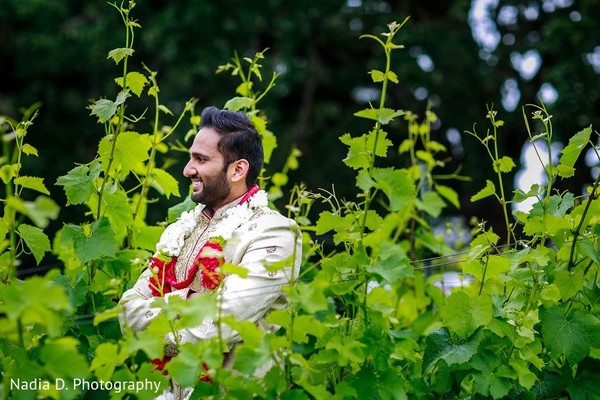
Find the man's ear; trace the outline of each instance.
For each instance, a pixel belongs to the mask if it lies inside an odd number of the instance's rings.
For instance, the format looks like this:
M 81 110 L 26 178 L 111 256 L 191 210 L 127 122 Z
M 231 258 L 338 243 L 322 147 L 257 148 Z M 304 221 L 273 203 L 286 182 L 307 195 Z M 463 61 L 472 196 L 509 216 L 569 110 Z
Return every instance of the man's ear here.
M 245 159 L 240 159 L 230 164 L 230 169 L 231 173 L 230 178 L 232 182 L 245 181 L 249 168 L 249 162 Z

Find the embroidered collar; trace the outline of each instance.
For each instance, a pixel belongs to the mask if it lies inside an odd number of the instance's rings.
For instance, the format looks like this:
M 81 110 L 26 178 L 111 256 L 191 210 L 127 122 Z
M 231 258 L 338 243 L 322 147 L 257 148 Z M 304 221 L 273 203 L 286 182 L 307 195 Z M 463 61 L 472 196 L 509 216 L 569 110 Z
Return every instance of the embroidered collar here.
M 205 206 L 199 203 L 192 211 L 183 212 L 178 220 L 166 228 L 156 246 L 156 251 L 150 263 L 154 276 L 150 279 L 149 286 L 154 296 L 161 296 L 170 292 L 173 288 L 178 289 L 187 287 L 192 281 L 200 268 L 202 286 L 209 289 L 216 289 L 222 278 L 216 269 L 224 262 L 222 253 L 225 242 L 231 238 L 235 230 L 250 219 L 258 208 L 267 206 L 268 202 L 267 194 L 255 184 L 241 199 L 236 206 L 225 205 L 214 213 L 224 213 L 223 219 L 219 221 L 213 234 L 199 252 L 188 272 L 187 278 L 182 281 L 178 282 L 175 273 L 175 265 L 185 242 L 202 217 Z
M 224 213 L 224 218 L 218 225 L 213 237 L 221 237 L 226 241 L 230 239 L 234 231 L 251 217 L 258 208 L 268 205 L 268 200 L 266 192 L 262 190 L 255 184 L 241 199 L 236 206 L 227 205 L 220 208 L 213 215 L 213 219 L 217 214 Z M 193 210 L 182 213 L 178 220 L 167 227 L 156 246 L 156 252 L 153 257 L 165 258 L 178 257 L 183 247 L 185 240 L 191 233 L 198 223 L 203 214 L 204 204 L 198 204 Z

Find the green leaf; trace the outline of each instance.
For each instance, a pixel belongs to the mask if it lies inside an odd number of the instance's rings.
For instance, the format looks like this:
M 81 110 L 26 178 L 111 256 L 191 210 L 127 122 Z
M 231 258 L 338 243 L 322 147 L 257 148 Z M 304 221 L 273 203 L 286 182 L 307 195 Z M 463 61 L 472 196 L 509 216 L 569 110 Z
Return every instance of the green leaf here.
M 151 173 L 154 178 L 152 185 L 155 188 L 161 193 L 165 194 L 168 199 L 172 194 L 178 197 L 180 196 L 178 181 L 171 175 L 167 172 L 163 170 L 158 168 L 154 168 Z
M 143 90 L 145 86 L 148 82 L 147 78 L 142 74 L 136 71 L 127 73 L 127 86 L 136 96 L 140 97 Z
M 493 182 L 489 180 L 486 180 L 486 186 L 476 194 L 471 197 L 471 201 L 474 202 L 495 194 L 496 192 L 495 186 Z
M 528 390 L 532 388 L 534 384 L 538 382 L 537 376 L 529 369 L 528 362 L 524 360 L 520 359 L 511 358 L 510 362 L 510 366 L 516 371 L 519 382 L 519 384 Z
M 238 86 L 235 91 L 236 93 L 242 95 L 240 96 L 246 97 L 250 96 L 253 86 L 253 82 L 251 81 L 247 81 L 249 82 L 243 82 L 239 85 Z
M 201 371 L 200 372 L 201 363 L 199 363 L 196 356 L 187 354 L 189 352 L 181 352 L 177 357 L 169 362 L 168 367 L 169 372 L 174 376 L 181 385 L 192 386 L 196 384 Z
M 137 247 L 151 251 L 154 251 L 156 243 L 159 241 L 161 235 L 164 230 L 164 227 L 158 226 L 142 226 L 135 229 L 135 243 Z
M 375 187 L 375 182 L 371 177 L 369 173 L 368 169 L 364 169 L 360 171 L 359 171 L 356 178 L 356 186 L 366 193 L 367 192 L 372 188 Z
M 39 264 L 44 255 L 44 253 L 51 250 L 50 243 L 49 239 L 43 231 L 39 228 L 25 224 L 21 224 L 18 229 L 19 234 L 33 254 L 35 258 L 37 263 Z
M 466 262 L 463 266 L 463 272 L 471 275 L 480 282 L 486 282 L 492 279 L 497 279 L 500 274 L 507 272 L 510 268 L 510 260 L 504 257 L 493 255 L 489 255 L 485 260 L 475 259 Z
M 40 228 L 44 228 L 48 226 L 49 220 L 53 220 L 57 218 L 60 208 L 52 199 L 46 196 L 41 195 L 36 198 L 34 202 L 24 201 L 20 198 L 14 196 L 7 199 L 6 204 L 8 206 L 30 218 L 33 223 Z
M 13 178 L 17 175 L 18 167 L 19 169 L 19 164 L 8 164 L 1 167 L 0 168 L 0 178 L 5 184 L 7 183 Z
M 110 381 L 117 365 L 122 363 L 123 361 L 118 359 L 118 346 L 113 343 L 101 343 L 97 348 L 95 352 L 95 356 L 90 366 L 90 371 L 95 372 L 95 376 L 102 381 Z
M 327 310 L 328 306 L 328 302 L 324 292 L 330 284 L 328 282 L 316 281 L 309 284 L 301 282 L 297 283 L 293 291 L 288 292 L 288 297 L 291 303 L 306 310 L 309 313 L 315 313 L 323 310 Z
M 215 319 L 218 310 L 217 297 L 214 292 L 198 295 L 185 301 L 181 300 L 179 304 L 174 304 L 178 307 L 174 309 L 174 314 L 178 315 L 178 318 L 176 327 L 191 327 L 201 325 L 205 319 Z M 169 306 L 173 305 L 174 299 L 169 299 Z
M 172 111 L 168 109 L 169 108 L 162 104 L 161 103 L 158 107 L 159 110 L 168 115 L 173 115 Z
M 75 307 L 78 307 L 84 304 L 87 300 L 86 295 L 88 291 L 88 286 L 86 281 L 84 277 L 84 273 L 82 272 L 72 279 L 64 275 L 58 275 L 54 277 L 53 282 L 61 286 L 63 290 L 67 295 L 71 304 Z M 117 318 L 118 314 L 113 317 Z M 96 314 L 95 318 L 99 314 Z
M 405 170 L 399 170 L 389 167 L 391 168 L 375 168 L 372 172 L 372 176 L 376 182 L 376 187 L 382 190 L 388 198 L 391 211 L 397 211 L 407 206 L 416 195 L 416 189 L 412 181 Z
M 127 197 L 125 193 L 121 191 L 118 191 L 114 193 L 105 193 L 103 197 L 105 215 L 109 220 L 116 234 L 125 234 L 129 226 L 133 225 L 133 211 L 130 205 Z
M 9 231 L 8 226 L 3 218 L 0 218 L 0 243 L 2 243 L 2 242 L 8 233 Z
M 339 366 L 344 366 L 353 363 L 360 363 L 364 361 L 365 355 L 365 344 L 355 340 L 353 340 L 351 336 L 336 335 L 327 342 L 325 349 L 334 350 L 337 354 L 336 361 Z
M 105 99 L 100 99 L 95 102 L 92 106 L 90 115 L 97 115 L 99 123 L 105 123 L 115 115 L 117 108 L 117 104 L 111 100 Z
M 242 266 L 229 263 L 224 263 L 220 268 L 220 269 L 224 274 L 229 275 L 237 275 L 241 277 L 241 278 L 245 278 L 248 276 L 249 270 L 246 268 Z
M 431 140 L 433 141 L 428 142 L 426 146 L 427 149 L 432 153 L 437 153 L 442 152 L 448 150 L 445 148 L 447 147 L 442 144 L 438 142 Z
M 377 70 L 373 69 L 375 70 L 371 70 L 369 73 L 371 76 L 373 82 L 381 82 L 384 80 L 385 76 L 385 74 L 381 71 Z
M 50 193 L 45 186 L 43 182 L 43 178 L 37 177 L 26 176 L 22 176 L 15 179 L 14 182 L 17 185 L 43 193 L 50 196 Z
M 467 362 L 476 354 L 483 335 L 479 332 L 467 340 L 451 335 L 446 327 L 442 327 L 431 333 L 426 338 L 425 347 L 424 351 L 422 369 L 423 374 L 431 372 L 434 367 L 440 360 L 444 360 L 449 366 L 456 364 L 462 364 Z
M 383 125 L 387 125 L 396 117 L 404 115 L 406 113 L 402 110 L 395 110 L 387 108 L 382 108 L 376 109 L 372 108 L 368 108 L 354 113 L 354 117 L 355 116 L 376 121 Z
M 458 210 L 460 207 L 460 205 L 458 193 L 453 189 L 447 186 L 437 184 L 433 187 L 437 192 L 451 204 L 457 208 Z
M 269 164 L 272 153 L 277 146 L 277 138 L 270 130 L 265 130 L 261 135 L 263 143 L 265 164 Z
M 287 184 L 288 180 L 288 176 L 280 172 L 275 172 L 272 177 L 271 180 L 273 184 L 274 185 L 279 186 L 283 186 Z
M 166 333 L 168 331 L 169 323 L 164 313 L 159 313 L 150 323 L 146 329 L 138 332 L 134 335 L 131 329 L 126 329 L 124 335 L 126 352 L 133 353 L 138 350 L 142 350 L 151 358 L 163 358 L 164 341 L 163 337 Z
M 408 278 L 413 277 L 414 272 L 409 259 L 404 253 L 400 245 L 383 242 L 381 245 L 381 255 L 375 262 L 373 265 L 368 265 L 366 269 L 369 272 L 375 274 L 381 278 L 386 282 L 391 284 L 395 284 Z
M 192 200 L 190 196 L 186 196 L 183 201 L 173 206 L 168 208 L 168 222 L 175 222 L 177 218 L 181 215 L 182 212 L 192 210 L 197 204 Z
M 51 337 L 64 336 L 64 325 L 63 314 L 72 312 L 73 308 L 68 298 L 61 287 L 45 277 L 34 276 L 20 282 L 19 285 L 4 285 L 0 291 L 0 314 L 5 314 L 9 320 L 15 320 L 19 319 L 28 325 L 38 324 L 47 329 L 47 334 Z M 31 296 L 33 292 L 36 296 Z
M 97 326 L 104 322 L 111 320 L 118 319 L 123 312 L 123 306 L 117 306 L 98 313 L 97 312 L 94 316 L 93 322 L 94 326 Z
M 316 234 L 321 235 L 331 230 L 333 230 L 337 232 L 341 232 L 352 229 L 354 223 L 354 219 L 352 215 L 341 216 L 328 211 L 320 212 L 319 218 L 316 224 Z
M 554 283 L 558 286 L 562 300 L 566 300 L 570 299 L 582 290 L 586 282 L 585 278 L 582 271 L 571 272 L 567 270 L 562 270 L 555 273 Z
M 405 153 L 413 149 L 415 143 L 414 140 L 410 139 L 406 139 L 404 140 L 403 140 L 399 147 L 399 150 L 398 150 L 400 154 Z
M 498 356 L 491 351 L 486 353 L 478 353 L 470 363 L 478 372 L 473 374 L 473 386 L 475 391 L 485 396 L 491 395 L 495 399 L 505 398 L 513 386 L 513 381 L 515 377 L 515 373 L 511 370 L 509 366 L 500 363 Z
M 118 65 L 121 60 L 126 57 L 132 56 L 134 52 L 134 49 L 128 48 L 118 48 L 111 50 L 108 54 L 107 59 L 113 59 L 117 65 Z
M 40 359 L 44 362 L 46 371 L 54 378 L 82 378 L 87 375 L 88 365 L 84 356 L 78 352 L 77 346 L 81 343 L 72 337 L 61 337 L 63 338 L 54 339 L 45 343 L 40 352 Z
M 38 152 L 36 148 L 31 145 L 26 143 L 22 146 L 22 150 L 24 154 L 29 155 L 33 155 L 38 156 Z
M 394 83 L 398 84 L 399 82 L 398 77 L 396 73 L 392 71 L 388 71 L 386 75 L 388 80 Z
M 369 167 L 371 159 L 374 155 L 382 157 L 386 157 L 388 148 L 393 144 L 387 137 L 387 133 L 384 131 L 379 131 L 379 135 L 377 135 L 376 131 L 372 131 L 367 134 L 364 134 L 359 137 L 353 138 L 347 133 L 339 138 L 341 142 L 349 146 L 349 150 L 345 159 L 343 160 L 345 164 L 354 169 L 363 169 Z M 377 145 L 375 148 L 375 142 L 377 139 Z
M 585 128 L 570 138 L 568 145 L 562 150 L 559 164 L 556 169 L 557 169 L 558 175 L 564 178 L 574 176 L 574 167 L 575 163 L 582 151 L 589 142 L 592 131 L 592 127 L 590 126 Z
M 456 291 L 447 297 L 441 313 L 442 319 L 451 331 L 456 333 L 463 338 L 469 337 L 478 327 L 488 323 L 492 318 L 492 302 L 490 297 L 483 295 L 472 298 L 466 292 L 460 291 Z
M 575 365 L 590 353 L 591 348 L 597 348 L 600 341 L 600 320 L 595 316 L 580 310 L 576 310 L 565 315 L 565 307 L 556 306 L 549 309 L 542 309 L 540 313 L 543 339 L 554 359 L 564 355 L 571 364 Z
M 418 210 L 425 212 L 436 219 L 441 213 L 444 207 L 446 207 L 446 203 L 442 199 L 437 193 L 432 191 L 429 191 L 422 194 L 421 199 L 417 198 L 415 204 Z
M 505 156 L 493 162 L 494 171 L 497 172 L 507 173 L 511 171 L 512 169 L 516 167 L 512 158 L 508 157 L 509 156 Z
M 43 228 L 47 227 L 50 220 L 56 220 L 60 211 L 60 207 L 49 197 L 40 195 L 32 202 L 25 202 L 25 206 L 29 212 L 28 216 L 38 227 Z
M 107 218 L 105 216 L 99 220 L 94 222 L 89 228 L 85 230 L 81 226 L 71 225 L 66 225 L 63 234 L 63 240 L 71 240 L 74 244 L 74 248 L 77 256 L 80 260 L 84 264 L 92 260 L 99 259 L 103 257 L 112 257 L 116 254 L 117 244 L 115 240 L 114 233 Z
M 288 329 L 289 332 L 293 334 L 292 339 L 295 343 L 308 343 L 309 340 L 308 335 L 314 336 L 318 339 L 322 337 L 328 329 L 327 327 L 312 315 L 297 315 L 294 319 L 294 324 L 292 330 Z
M 114 138 L 114 135 L 105 136 L 100 142 L 98 152 L 100 159 L 103 164 L 107 165 L 113 156 L 113 166 L 117 167 L 121 166 L 121 172 L 120 176 L 123 178 L 139 164 L 145 162 L 149 157 L 149 151 L 152 145 L 148 134 L 140 134 L 136 132 L 128 131 L 118 134 L 114 152 L 112 151 Z
M 81 204 L 86 202 L 96 191 L 94 184 L 95 180 L 99 177 L 101 170 L 101 165 L 96 160 L 89 165 L 84 165 L 78 166 L 72 169 L 65 175 L 58 178 L 56 184 L 64 187 L 64 189 L 67 199 L 67 205 L 72 204 Z
M 592 241 L 585 237 L 578 239 L 576 244 L 576 248 L 578 252 L 587 257 L 593 261 L 597 264 L 600 264 L 600 253 L 595 245 Z
M 247 97 L 234 97 L 226 102 L 223 108 L 234 111 L 238 111 L 242 109 L 247 109 L 251 107 L 254 102 L 254 99 Z

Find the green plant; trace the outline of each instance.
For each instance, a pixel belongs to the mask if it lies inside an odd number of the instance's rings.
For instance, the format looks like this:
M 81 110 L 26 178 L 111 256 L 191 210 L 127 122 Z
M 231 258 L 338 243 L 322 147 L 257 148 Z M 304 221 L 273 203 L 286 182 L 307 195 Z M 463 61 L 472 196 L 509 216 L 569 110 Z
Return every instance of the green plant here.
M 38 156 L 38 150 L 24 141 L 37 115 L 38 105 L 34 105 L 28 109 L 24 110 L 22 120 L 18 121 L 9 117 L 0 117 L 0 137 L 2 141 L 2 156 L 0 160 L 0 178 L 4 184 L 3 196 L 0 200 L 3 205 L 3 212 L 0 221 L 0 281 L 5 284 L 14 279 L 19 261 L 24 254 L 30 252 L 38 264 L 46 252 L 50 251 L 50 242 L 47 236 L 42 230 L 48 226 L 49 221 L 58 217 L 60 207 L 49 197 L 50 193 L 43 182 L 43 178 L 22 175 L 23 162 L 25 157 Z M 25 193 L 29 190 L 39 193 L 32 202 Z M 34 224 L 26 223 L 25 219 Z
M 571 398 L 593 398 L 598 364 L 600 336 L 598 268 L 600 264 L 597 217 L 597 200 L 598 180 L 588 189 L 588 196 L 578 199 L 570 192 L 559 193 L 553 189 L 554 181 L 574 175 L 574 163 L 590 140 L 591 127 L 584 129 L 572 137 L 561 153 L 558 165 L 552 164 L 551 147 L 552 132 L 551 117 L 544 107 L 531 105 L 523 109 L 526 125 L 533 146 L 547 146 L 548 161 L 544 160 L 548 183 L 534 185 L 528 192 L 516 191 L 514 201 L 519 202 L 533 196 L 537 200 L 529 212 L 519 211 L 515 212 L 516 224 L 507 224 L 507 243 L 517 234 L 512 230 L 517 223 L 522 226 L 523 236 L 519 237 L 520 248 L 499 245 L 500 237 L 491 230 L 480 229 L 462 265 L 463 272 L 475 278 L 473 286 L 454 291 L 446 300 L 440 314 L 445 326 L 427 337 L 422 369 L 431 385 L 442 393 L 453 393 L 462 396 L 474 393 L 491 398 L 556 398 L 567 395 Z M 508 202 L 503 191 L 497 194 L 489 180 L 486 188 L 473 197 L 474 201 L 489 195 L 497 196 L 506 215 Z M 490 109 L 488 115 L 494 128 L 492 135 L 478 139 L 489 149 L 487 142 L 496 140 L 496 128 L 502 127 L 502 121 L 495 119 L 496 113 Z M 496 173 L 506 172 L 512 161 L 491 151 Z M 542 131 L 534 135 L 525 110 L 533 108 L 532 119 Z
M 33 119 L 35 107 L 26 112 L 21 122 L 6 118 L 0 124 L 4 139 L 0 178 L 4 181 L 3 214 L 0 224 L 1 285 L 0 290 L 0 398 L 29 399 L 40 397 L 67 399 L 99 397 L 153 399 L 157 394 L 152 387 L 166 388 L 168 377 L 195 388 L 193 398 L 337 399 L 368 398 L 396 399 L 481 398 L 594 398 L 600 357 L 600 232 L 597 178 L 584 197 L 555 189 L 555 181 L 573 176 L 577 159 L 590 144 L 592 127 L 577 132 L 563 149 L 557 165 L 553 165 L 551 117 L 543 106 L 524 107 L 525 125 L 532 145 L 547 147 L 548 160 L 543 160 L 548 181 L 508 198 L 501 182 L 515 164 L 496 150 L 495 143 L 503 123 L 492 108 L 487 110 L 492 129 L 484 137 L 469 131 L 483 145 L 490 156 L 499 187 L 489 181 L 470 201 L 496 196 L 505 218 L 507 235 L 502 238 L 482 223 L 474 227 L 474 238 L 462 254 L 434 235 L 432 225 L 448 206 L 459 207 L 457 192 L 440 182 L 445 178 L 468 179 L 457 174 L 435 174 L 444 165 L 444 147 L 433 138 L 434 112 L 428 106 L 422 118 L 412 112 L 387 107 L 389 86 L 401 82 L 391 67 L 391 53 L 403 47 L 393 41 L 404 23 L 391 23 L 383 36 L 363 35 L 380 46 L 385 58 L 384 69 L 370 71 L 372 83 L 382 85 L 379 103 L 353 115 L 372 122 L 373 127 L 361 135 L 343 134 L 339 139 L 349 148 L 344 163 L 356 172 L 356 198 L 340 199 L 333 190 L 314 193 L 302 183 L 293 186 L 286 209 L 302 228 L 303 264 L 299 279 L 285 287 L 291 305 L 266 317 L 281 329 L 267 333 L 254 324 L 224 316 L 215 295 L 198 296 L 188 301 L 155 301 L 162 313 L 142 332 L 121 331 L 116 319 L 120 311 L 115 305 L 124 290 L 141 274 L 165 225 L 148 223 L 148 211 L 159 197 L 180 196 L 177 180 L 166 171 L 175 163 L 167 151 L 188 151 L 184 142 L 194 135 L 200 122 L 191 99 L 176 117 L 160 100 L 157 73 L 143 66 L 139 72 L 130 70 L 134 33 L 141 26 L 130 17 L 136 3 L 114 6 L 124 21 L 125 46 L 109 52 L 109 58 L 123 68 L 117 82 L 115 100 L 98 99 L 89 106 L 104 132 L 93 160 L 79 165 L 58 179 L 69 204 L 85 210 L 85 223 L 66 223 L 53 239 L 53 247 L 41 230 L 60 208 L 45 195 L 47 190 L 39 178 L 21 176 L 22 156 L 38 154 L 24 139 Z M 260 92 L 263 52 L 219 67 L 242 80 L 226 108 L 248 112 L 262 135 L 268 157 L 278 145 L 268 127 L 267 113 L 257 106 L 279 78 L 276 73 Z M 163 335 L 200 324 L 207 317 L 236 329 L 245 341 L 235 349 L 236 362 L 232 369 L 221 368 L 224 348 L 221 336 L 195 344 L 178 345 L 179 354 L 170 361 L 167 377 L 156 371 L 150 360 L 163 357 Z M 39 260 L 49 250 L 63 262 L 65 269 L 18 281 L 14 270 L 27 248 Z M 271 200 L 281 199 L 289 171 L 297 167 L 299 153 L 293 148 L 281 171 L 261 174 L 261 185 L 269 190 Z M 466 283 L 447 294 L 438 287 L 439 271 L 457 262 Z M 253 377 L 254 368 L 272 356 L 277 365 L 263 377 Z M 532 198 L 537 201 L 529 211 L 508 212 L 510 204 Z M 127 113 L 146 98 L 154 116 L 146 122 L 147 110 L 136 116 Z M 166 219 L 171 221 L 193 204 L 187 199 L 171 208 Z M 398 154 L 407 158 L 404 164 L 390 166 L 387 157 L 399 141 Z M 147 381 L 156 386 L 140 388 L 122 383 Z M 86 388 L 81 382 L 104 382 L 103 389 Z M 30 202 L 24 189 L 32 189 L 43 194 Z M 198 381 L 205 364 L 212 382 Z M 188 117 L 190 128 L 184 136 L 177 133 Z M 238 267 L 225 265 L 226 273 L 244 273 Z M 316 205 L 327 207 L 316 215 Z M 173 117 L 173 127 L 164 123 Z

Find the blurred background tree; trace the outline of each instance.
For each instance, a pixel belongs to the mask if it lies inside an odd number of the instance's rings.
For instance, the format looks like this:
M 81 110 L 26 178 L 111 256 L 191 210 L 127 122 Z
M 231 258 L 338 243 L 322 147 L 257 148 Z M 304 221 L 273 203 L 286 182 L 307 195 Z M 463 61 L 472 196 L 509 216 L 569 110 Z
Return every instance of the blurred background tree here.
M 222 106 L 234 93 L 236 83 L 224 75 L 215 75 L 216 66 L 228 62 L 236 50 L 243 57 L 268 48 L 264 71 L 282 73 L 275 88 L 262 105 L 270 119 L 270 128 L 278 137 L 280 145 L 271 165 L 275 170 L 282 165 L 293 143 L 302 151 L 301 167 L 290 176 L 290 182 L 304 181 L 311 190 L 334 187 L 339 196 L 349 196 L 354 189 L 354 173 L 342 164 L 346 149 L 337 138 L 347 132 L 355 134 L 368 129 L 352 113 L 367 107 L 369 101 L 378 97 L 367 71 L 379 68 L 382 57 L 370 42 L 358 39 L 361 34 L 380 34 L 388 23 L 411 17 L 398 36 L 406 48 L 395 55 L 400 84 L 391 88 L 389 105 L 424 115 L 429 103 L 438 117 L 433 138 L 448 145 L 448 174 L 462 166 L 462 173 L 474 179 L 449 183 L 461 194 L 462 214 L 467 217 L 477 215 L 495 226 L 502 214 L 493 200 L 470 203 L 469 198 L 484 186 L 485 178 L 491 176 L 491 166 L 479 144 L 463 132 L 476 126 L 481 131 L 487 130 L 486 109 L 491 103 L 506 123 L 500 132 L 500 150 L 522 166 L 521 154 L 528 139 L 520 107 L 543 100 L 553 117 L 555 139 L 565 143 L 571 135 L 590 124 L 599 127 L 600 91 L 600 28 L 596 21 L 600 0 L 395 0 L 264 0 L 257 2 L 226 0 L 140 0 L 134 12 L 143 29 L 137 31 L 133 69 L 141 70 L 141 62 L 158 73 L 162 101 L 173 111 L 179 111 L 190 97 L 199 98 L 197 113 L 206 105 Z M 107 52 L 123 43 L 121 24 L 113 8 L 103 0 L 0 0 L 0 114 L 17 116 L 19 109 L 41 101 L 42 108 L 31 133 L 32 144 L 41 150 L 39 160 L 24 167 L 34 175 L 45 176 L 49 186 L 77 163 L 92 159 L 102 133 L 86 107 L 92 99 L 115 96 L 117 89 L 113 79 L 118 73 L 113 62 L 106 59 Z M 579 194 L 595 169 L 579 168 L 573 191 Z M 390 138 L 398 145 L 406 135 L 406 125 L 400 120 L 391 126 Z M 54 186 L 52 196 L 64 205 L 63 192 Z M 70 220 L 71 208 L 64 208 L 61 219 Z M 390 153 L 389 162 L 401 162 L 399 155 Z M 535 174 L 526 174 L 520 179 L 539 180 Z M 510 191 L 515 181 L 506 182 Z M 161 220 L 167 212 L 156 214 Z

